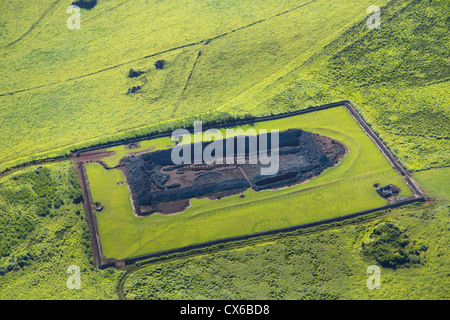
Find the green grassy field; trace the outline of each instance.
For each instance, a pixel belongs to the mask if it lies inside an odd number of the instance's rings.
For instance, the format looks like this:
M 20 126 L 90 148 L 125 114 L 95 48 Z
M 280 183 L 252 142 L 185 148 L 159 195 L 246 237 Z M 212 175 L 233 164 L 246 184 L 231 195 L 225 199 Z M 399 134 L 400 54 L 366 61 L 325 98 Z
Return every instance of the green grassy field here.
M 161 2 L 144 0 L 132 1 L 111 0 L 99 3 L 92 11 L 82 11 L 82 29 L 69 31 L 66 26 L 67 15 L 65 11 L 68 2 L 59 1 L 51 11 L 30 33 L 14 45 L 0 49 L 0 66 L 4 72 L 0 82 L 0 91 L 1 119 L 4 132 L 0 140 L 0 146 L 6 151 L 0 155 L 0 171 L 29 160 L 67 154 L 71 150 L 135 135 L 140 135 L 178 124 L 187 124 L 184 118 L 191 116 L 201 118 L 221 107 L 221 113 L 215 113 L 214 118 L 225 117 L 228 110 L 224 105 L 239 98 L 245 92 L 281 69 L 303 62 L 317 52 L 362 17 L 370 1 L 352 1 L 350 5 L 341 1 L 316 0 L 312 2 L 293 0 L 281 2 L 271 0 L 247 2 L 233 0 L 221 1 L 187 1 L 181 8 L 174 0 Z M 135 79 L 127 79 L 129 68 L 145 70 L 145 74 Z M 142 85 L 142 91 L 134 95 L 125 95 L 128 87 Z M 158 59 L 167 60 L 165 70 L 155 70 L 153 64 Z M 192 67 L 199 51 L 203 52 L 193 71 Z M 159 54 L 164 51 L 199 42 L 198 44 Z M 192 75 L 185 91 L 186 82 L 192 70 Z M 20 121 L 21 127 L 8 125 Z M 220 36 L 206 45 L 207 39 Z M 22 91 L 12 95 L 7 93 Z
M 449 237 L 445 236 L 449 221 L 448 201 L 428 206 L 411 207 L 400 209 L 369 221 L 303 234 L 299 232 L 281 236 L 271 237 L 251 243 L 246 242 L 238 246 L 222 248 L 211 253 L 204 253 L 188 258 L 179 257 L 166 261 L 155 261 L 136 270 L 130 270 L 124 286 L 124 295 L 131 300 L 157 299 L 216 300 L 242 299 L 281 300 L 285 299 L 298 300 L 349 300 L 404 300 L 449 299 L 449 257 L 448 253 Z M 365 272 L 368 266 L 375 264 L 375 260 L 364 257 L 360 244 L 367 239 L 374 228 L 383 223 L 393 223 L 408 234 L 410 240 L 418 246 L 426 245 L 428 249 L 420 254 L 420 263 L 414 266 L 395 269 L 381 268 L 381 290 L 370 290 L 365 286 L 369 275 Z
M 300 233 L 265 238 L 238 248 L 220 248 L 213 254 L 206 252 L 200 257 L 184 257 L 152 265 L 131 276 L 125 284 L 126 297 L 133 299 L 189 298 L 338 299 L 448 299 L 449 154 L 450 100 L 448 53 L 450 49 L 448 26 L 449 1 L 443 0 L 388 0 L 375 3 L 382 8 L 380 30 L 369 30 L 366 25 L 368 1 L 240 0 L 186 0 L 181 7 L 175 0 L 100 0 L 93 10 L 82 10 L 82 30 L 68 30 L 66 8 L 73 0 L 36 0 L 31 4 L 5 0 L 0 11 L 0 127 L 0 172 L 31 161 L 69 154 L 72 150 L 192 125 L 194 119 L 213 121 L 282 113 L 342 100 L 351 100 L 375 131 L 413 175 L 435 203 L 393 210 L 377 219 L 354 225 L 315 231 L 309 235 Z M 72 198 L 79 190 L 68 177 L 75 172 L 69 161 L 49 165 L 52 179 L 39 181 L 29 176 L 35 168 L 20 169 L 0 178 L 0 268 L 13 264 L 13 269 L 0 277 L 0 299 L 115 299 L 120 270 L 97 271 L 92 268 L 92 253 L 87 242 L 87 227 L 80 204 L 73 203 Z M 382 269 L 382 290 L 368 291 L 365 287 L 365 267 L 376 262 L 362 256 L 360 244 L 378 224 L 385 221 L 394 222 L 414 241 L 428 245 L 428 251 L 420 254 L 421 264 L 396 270 Z M 82 290 L 68 290 L 65 286 L 67 267 L 73 263 L 82 267 Z M 11 263 L 26 252 L 37 253 L 37 259 Z M 130 68 L 146 71 L 140 78 L 126 78 Z M 310 183 L 320 184 L 321 178 L 336 176 L 342 165 Z M 126 151 L 119 148 L 116 155 L 107 160 L 113 166 Z M 168 65 L 162 70 L 155 70 L 154 61 L 165 59 Z M 141 84 L 142 90 L 133 95 L 126 95 L 128 88 Z M 113 191 L 125 203 L 124 190 L 117 187 Z M 197 202 L 197 208 L 214 202 Z M 258 194 L 249 192 L 245 200 Z M 49 196 L 39 199 L 45 190 Z M 99 177 L 104 173 L 94 167 Z
M 67 2 L 60 0 L 50 4 L 40 1 L 29 11 L 9 3 L 1 14 L 5 17 L 0 52 L 0 66 L 4 74 L 0 81 L 0 123 L 3 129 L 0 145 L 4 151 L 0 156 L 0 171 L 34 160 L 64 155 L 75 149 L 188 125 L 191 118 L 223 119 L 247 114 L 258 115 L 274 114 L 345 99 L 352 100 L 384 140 L 394 148 L 403 163 L 410 169 L 417 170 L 444 164 L 448 166 L 449 145 L 445 129 L 449 126 L 447 53 L 450 49 L 444 13 L 448 7 L 447 1 L 390 1 L 383 13 L 383 29 L 370 31 L 365 25 L 366 11 L 371 1 L 283 1 L 258 1 L 250 3 L 235 0 L 213 1 L 189 1 L 181 8 L 173 1 L 102 1 L 91 11 L 82 10 L 82 30 L 67 30 Z M 129 79 L 126 74 L 130 68 L 146 71 L 140 78 Z M 158 59 L 167 60 L 167 68 L 155 71 L 153 64 Z M 143 89 L 135 95 L 125 95 L 129 87 L 142 84 Z M 15 10 L 23 10 L 22 19 L 7 19 Z M 377 4 L 382 7 L 387 0 Z
M 88 229 L 83 207 L 78 199 L 81 193 L 73 163 L 67 161 L 43 166 L 45 170 L 35 174 L 36 167 L 23 169 L 0 179 L 0 300 L 57 299 L 116 299 L 115 287 L 121 272 L 113 270 L 103 271 L 96 270 L 93 265 L 93 258 Z M 68 276 L 66 269 L 72 265 L 80 266 L 82 290 L 68 290 L 66 284 Z M 40 199 L 44 193 L 47 199 L 52 199 L 50 203 L 45 205 L 45 211 L 39 210 Z
M 122 259 L 219 239 L 277 229 L 326 219 L 386 205 L 386 200 L 378 196 L 373 185 L 377 183 L 384 185 L 392 183 L 402 190 L 401 195 L 410 196 L 411 192 L 401 178 L 344 107 L 334 108 L 282 119 L 256 123 L 252 128 L 256 130 L 263 129 L 276 129 L 283 131 L 292 128 L 299 128 L 328 136 L 345 144 L 350 150 L 338 166 L 326 170 L 321 176 L 303 184 L 275 191 L 267 191 L 257 192 L 251 189 L 247 190 L 243 199 L 238 195 L 217 200 L 201 199 L 192 199 L 192 205 L 184 212 L 171 215 L 155 214 L 149 217 L 135 217 L 132 212 L 129 190 L 125 185 L 118 185 L 119 181 L 125 182 L 125 178 L 120 170 L 107 170 L 97 163 L 86 163 L 86 170 L 93 201 L 102 203 L 105 209 L 96 215 L 104 255 L 108 258 Z M 152 145 L 146 141 L 145 145 Z
M 424 189 L 427 195 L 431 195 L 439 199 L 444 199 L 449 198 L 450 190 L 450 168 L 438 168 L 414 173 L 414 177 Z
M 303 299 L 407 300 L 448 299 L 450 294 L 449 289 L 450 257 L 448 251 L 450 240 L 447 233 L 450 220 L 449 174 L 447 168 L 426 170 L 414 175 L 429 196 L 439 198 L 434 204 L 415 205 L 382 213 L 381 216 L 373 216 L 367 221 L 361 221 L 348 225 L 334 225 L 326 230 L 302 231 L 266 237 L 216 249 L 211 252 L 201 252 L 192 257 L 174 257 L 168 261 L 155 261 L 135 269 L 130 269 L 124 287 L 124 294 L 127 299 L 200 299 Z M 420 254 L 420 262 L 412 266 L 395 269 L 381 267 L 381 290 L 370 290 L 366 288 L 367 275 L 366 268 L 377 262 L 363 255 L 361 243 L 367 241 L 375 228 L 384 223 L 394 224 L 407 234 L 410 242 L 419 247 L 423 245 L 428 249 Z

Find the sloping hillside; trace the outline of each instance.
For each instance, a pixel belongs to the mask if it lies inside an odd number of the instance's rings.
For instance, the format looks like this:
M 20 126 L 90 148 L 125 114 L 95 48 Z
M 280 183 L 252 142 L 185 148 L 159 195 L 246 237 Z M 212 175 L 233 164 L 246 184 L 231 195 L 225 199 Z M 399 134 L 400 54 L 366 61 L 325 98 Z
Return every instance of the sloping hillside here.
M 226 104 L 236 99 L 263 81 L 274 81 L 272 75 L 302 63 L 336 38 L 357 21 L 365 18 L 370 1 L 354 1 L 349 2 L 320 0 L 258 1 L 246 2 L 233 0 L 215 1 L 187 1 L 180 7 L 177 1 L 111 1 L 100 1 L 92 10 L 81 10 L 81 30 L 69 30 L 66 25 L 68 0 L 45 8 L 50 12 L 43 17 L 37 16 L 32 30 L 13 44 L 0 47 L 0 66 L 3 72 L 0 81 L 1 126 L 5 129 L 0 141 L 3 152 L 0 156 L 0 171 L 31 159 L 64 154 L 75 148 L 155 131 L 160 123 L 170 120 L 172 126 L 190 123 L 182 119 L 188 116 L 203 118 L 202 112 L 210 118 L 224 118 L 229 109 Z M 130 79 L 126 76 L 131 68 L 146 71 L 139 77 Z M 141 85 L 141 91 L 127 96 L 128 88 Z M 158 60 L 166 60 L 164 69 L 156 69 L 154 63 Z M 247 112 L 245 107 L 239 110 L 239 116 Z M 15 32 L 9 39 L 19 39 Z M 305 107 L 304 103 L 298 103 L 297 108 Z M 219 108 L 221 113 L 209 114 Z M 319 102 L 330 101 L 330 97 Z M 24 31 L 31 24 L 27 22 Z

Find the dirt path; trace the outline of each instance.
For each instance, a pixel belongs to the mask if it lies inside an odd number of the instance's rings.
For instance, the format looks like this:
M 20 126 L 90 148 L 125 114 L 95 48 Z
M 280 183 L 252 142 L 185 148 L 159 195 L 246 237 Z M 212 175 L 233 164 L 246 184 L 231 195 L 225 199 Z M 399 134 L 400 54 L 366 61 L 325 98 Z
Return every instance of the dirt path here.
M 80 162 L 75 164 L 77 174 L 80 181 L 83 195 L 83 205 L 85 210 L 87 221 L 90 237 L 91 247 L 93 252 L 94 260 L 94 265 L 96 268 L 100 268 L 102 264 L 102 253 L 97 224 L 95 217 L 92 212 L 91 204 L 92 202 L 89 187 L 82 162 Z

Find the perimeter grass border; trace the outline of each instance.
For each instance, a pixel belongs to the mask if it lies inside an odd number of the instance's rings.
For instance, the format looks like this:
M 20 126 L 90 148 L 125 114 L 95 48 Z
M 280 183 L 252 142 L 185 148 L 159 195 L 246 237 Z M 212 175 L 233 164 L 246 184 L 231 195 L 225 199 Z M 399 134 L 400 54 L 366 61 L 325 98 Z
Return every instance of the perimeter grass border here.
M 214 126 L 214 128 L 225 128 L 231 126 L 238 126 L 273 120 L 344 106 L 350 113 L 364 132 L 375 144 L 399 175 L 403 177 L 407 185 L 413 192 L 414 198 L 401 201 L 396 203 L 357 212 L 342 216 L 299 225 L 240 236 L 225 238 L 187 246 L 155 253 L 147 254 L 121 260 L 110 259 L 106 259 L 102 252 L 96 217 L 92 212 L 89 188 L 84 166 L 83 162 L 77 163 L 77 169 L 81 184 L 84 198 L 84 202 L 91 240 L 91 244 L 94 255 L 94 266 L 99 269 L 103 269 L 111 267 L 122 267 L 132 265 L 144 261 L 206 248 L 213 246 L 221 245 L 232 242 L 244 241 L 250 239 L 316 227 L 340 222 L 372 214 L 378 212 L 392 209 L 418 202 L 425 202 L 427 199 L 419 184 L 414 180 L 410 172 L 403 166 L 389 149 L 376 134 L 351 103 L 352 102 L 346 100 L 287 113 L 276 115 L 229 122 L 219 125 Z M 123 145 L 124 141 L 84 149 L 75 153 L 75 157 L 79 157 L 80 153 L 108 148 L 115 146 Z M 127 143 L 133 143 L 153 139 L 172 136 L 170 132 L 128 140 Z M 204 126 L 205 130 L 212 128 L 211 126 Z M 192 133 L 194 128 L 186 128 Z

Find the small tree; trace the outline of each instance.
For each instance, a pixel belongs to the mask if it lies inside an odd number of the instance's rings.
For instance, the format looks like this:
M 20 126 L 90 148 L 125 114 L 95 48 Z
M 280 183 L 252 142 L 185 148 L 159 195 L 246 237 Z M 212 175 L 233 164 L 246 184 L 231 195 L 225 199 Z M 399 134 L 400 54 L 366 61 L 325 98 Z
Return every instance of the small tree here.
M 75 5 L 83 9 L 90 10 L 96 6 L 97 4 L 97 0 L 78 0 L 73 2 L 72 1 L 72 5 Z
M 128 78 L 133 78 L 138 77 L 144 73 L 144 71 L 131 69 L 129 71 Z
M 166 63 L 165 60 L 159 60 L 155 62 L 155 68 L 158 69 L 163 69 Z

